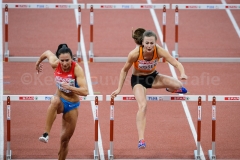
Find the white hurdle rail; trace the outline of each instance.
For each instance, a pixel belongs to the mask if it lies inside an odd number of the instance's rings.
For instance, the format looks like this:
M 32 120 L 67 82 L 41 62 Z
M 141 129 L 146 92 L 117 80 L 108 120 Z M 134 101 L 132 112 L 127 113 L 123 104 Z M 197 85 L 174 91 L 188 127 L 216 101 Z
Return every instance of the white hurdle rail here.
M 208 155 L 210 160 L 216 160 L 216 103 L 219 102 L 240 102 L 240 95 L 208 95 L 208 101 L 212 101 L 212 149 L 210 150 L 208 150 Z
M 78 25 L 78 50 L 76 56 L 78 62 L 81 62 L 81 54 L 80 41 L 81 31 L 80 33 L 81 27 L 81 9 L 83 9 L 85 8 L 85 4 L 80 3 L 78 4 L 58 3 L 55 4 L 51 3 L 2 3 L 2 8 L 5 8 L 5 44 L 4 61 L 7 62 L 36 62 L 38 59 L 38 57 L 11 57 L 9 53 L 8 46 L 8 10 L 9 8 L 14 9 L 57 9 L 55 10 L 64 9 L 78 9 L 78 20 L 79 18 Z M 47 62 L 46 60 L 43 62 Z
M 203 9 L 207 10 L 232 9 L 239 9 L 240 11 L 240 4 L 173 4 L 172 3 L 171 8 L 175 10 L 175 49 L 176 50 L 172 51 L 172 56 L 177 59 L 181 62 L 211 62 L 209 63 L 216 62 L 240 62 L 240 57 L 179 57 L 178 50 L 178 38 L 179 30 L 178 32 L 179 18 L 179 10 L 203 10 Z
M 146 95 L 147 102 L 148 101 L 169 101 L 174 102 L 189 101 L 193 101 L 198 102 L 198 111 L 197 116 L 198 114 L 197 131 L 197 142 L 196 146 L 197 148 L 198 149 L 194 150 L 194 155 L 196 160 L 200 160 L 203 155 L 200 155 L 200 147 L 201 149 L 200 143 L 201 137 L 200 139 L 201 133 L 201 109 L 202 101 L 206 101 L 206 95 Z M 114 159 L 113 148 L 113 135 L 114 113 L 114 101 L 118 101 L 125 102 L 134 101 L 136 100 L 134 95 L 118 95 L 114 98 L 111 98 L 111 95 L 106 95 L 106 101 L 109 101 L 110 103 L 110 146 L 108 152 L 108 160 L 112 160 Z
M 163 37 L 164 41 L 163 47 L 165 47 L 166 28 L 166 9 L 170 9 L 170 5 L 168 4 L 127 4 L 129 3 L 123 4 L 92 4 L 88 3 L 90 4 L 86 4 L 86 8 L 89 9 L 90 9 L 90 41 L 89 60 L 91 62 L 126 62 L 122 60 L 126 59 L 126 57 L 94 57 L 93 44 L 93 34 L 94 16 L 94 9 L 101 9 L 105 10 L 105 9 L 109 10 L 122 9 L 126 10 L 135 9 L 162 9 L 163 11 Z M 164 61 L 163 59 L 162 61 Z
M 7 139 L 7 143 L 6 160 L 11 160 L 12 155 L 11 146 L 10 148 L 11 134 L 11 106 L 10 108 L 11 101 L 26 101 L 30 102 L 35 101 L 50 101 L 53 95 L 3 95 L 2 97 L 3 101 L 7 101 Z M 94 146 L 94 150 L 93 152 L 94 160 L 98 160 L 99 159 L 98 146 L 98 101 L 103 101 L 103 96 L 101 95 L 90 95 L 86 96 L 79 96 L 80 101 L 95 101 L 95 130 L 94 141 L 95 139 Z

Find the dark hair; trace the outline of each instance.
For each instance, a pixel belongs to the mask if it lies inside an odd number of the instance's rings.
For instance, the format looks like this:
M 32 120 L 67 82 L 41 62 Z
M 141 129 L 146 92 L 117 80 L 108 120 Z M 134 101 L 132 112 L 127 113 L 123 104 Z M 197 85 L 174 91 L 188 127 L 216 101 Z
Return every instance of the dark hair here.
M 150 37 L 154 36 L 156 41 L 157 39 L 157 35 L 153 32 L 154 31 L 148 30 L 144 32 L 142 36 L 142 39 L 144 39 L 144 37 Z
M 134 40 L 136 44 L 141 45 L 142 45 L 143 35 L 143 34 L 145 31 L 145 29 L 143 28 L 138 28 L 133 32 L 132 33 L 132 37 Z
M 61 44 L 58 46 L 58 50 L 57 48 L 56 55 L 58 59 L 60 55 L 65 53 L 69 53 L 72 59 L 73 57 L 72 52 L 70 48 L 68 48 L 67 44 Z

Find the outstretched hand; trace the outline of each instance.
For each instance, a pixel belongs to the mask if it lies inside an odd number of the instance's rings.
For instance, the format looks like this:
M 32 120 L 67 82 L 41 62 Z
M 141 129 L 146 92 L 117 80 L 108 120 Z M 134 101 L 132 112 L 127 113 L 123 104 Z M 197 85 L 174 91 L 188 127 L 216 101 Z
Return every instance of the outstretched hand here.
M 41 72 L 42 72 L 43 68 L 43 64 L 41 62 L 38 66 L 36 63 L 36 66 L 37 74 Z
M 188 77 L 184 74 L 180 76 L 180 79 L 183 80 L 187 80 Z
M 116 90 L 115 91 L 111 93 L 111 98 L 115 98 L 120 92 L 118 89 Z

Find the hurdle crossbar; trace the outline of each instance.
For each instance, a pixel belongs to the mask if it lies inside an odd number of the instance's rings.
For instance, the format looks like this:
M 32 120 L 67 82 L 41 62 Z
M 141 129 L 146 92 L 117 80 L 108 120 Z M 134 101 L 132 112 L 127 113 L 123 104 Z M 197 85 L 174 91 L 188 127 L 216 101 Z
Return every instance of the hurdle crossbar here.
M 215 160 L 216 158 L 216 102 L 240 102 L 240 95 L 208 95 L 208 101 L 212 101 L 212 149 L 210 150 L 208 150 L 208 155 L 210 160 Z
M 179 62 L 190 63 L 194 62 L 204 63 L 227 62 L 225 63 L 232 62 L 240 62 L 240 58 L 238 57 L 179 57 L 177 58 Z M 110 62 L 125 62 L 127 61 L 127 57 L 93 57 L 93 62 L 105 62 L 109 63 Z M 158 62 L 166 62 L 161 60 Z
M 3 101 L 7 101 L 7 97 L 9 96 L 11 99 L 11 101 L 49 101 L 53 95 L 7 95 L 3 95 Z M 101 95 L 90 95 L 86 96 L 79 96 L 80 101 L 95 101 L 95 98 L 98 97 L 98 101 L 103 101 L 103 96 Z
M 199 96 L 200 96 L 202 101 L 206 101 L 206 95 L 147 95 L 146 97 L 148 101 L 198 101 Z M 114 101 L 134 101 L 136 100 L 134 95 L 117 95 L 114 99 Z M 111 95 L 107 95 L 106 97 L 106 101 L 110 101 L 111 99 Z
M 201 128 L 201 107 L 202 101 L 206 101 L 206 95 L 146 95 L 147 102 L 148 101 L 173 101 L 177 102 L 182 101 L 197 101 L 198 103 L 198 111 L 197 136 L 197 150 L 194 150 L 194 154 L 195 158 L 199 160 L 201 159 L 200 150 L 200 146 Z M 111 97 L 111 95 L 106 95 L 106 101 L 110 101 L 110 148 L 108 151 L 108 160 L 113 159 L 114 155 L 113 154 L 113 134 L 114 126 L 113 128 L 114 120 L 114 101 L 120 101 L 125 102 L 134 101 L 136 100 L 134 95 L 118 95 L 114 98 Z
M 90 43 L 89 58 L 89 62 L 94 62 L 94 58 L 93 43 L 93 32 L 94 26 L 93 28 L 94 22 L 94 9 L 113 9 L 111 10 L 118 9 L 123 9 L 127 10 L 132 9 L 163 9 L 163 19 L 164 33 L 163 31 L 164 47 L 165 47 L 166 26 L 166 9 L 169 9 L 170 7 L 170 5 L 168 4 L 127 4 L 106 4 L 96 4 L 88 3 L 90 4 L 86 4 L 86 8 L 89 9 L 90 9 Z
M 172 4 L 171 7 L 172 9 L 176 9 L 177 6 L 178 8 L 179 9 L 240 9 L 240 4 Z
M 80 4 L 82 3 L 77 4 L 65 3 L 2 3 L 2 8 L 5 8 L 7 4 L 8 8 L 23 9 L 78 9 L 79 6 L 81 6 L 81 8 L 85 8 L 85 4 Z

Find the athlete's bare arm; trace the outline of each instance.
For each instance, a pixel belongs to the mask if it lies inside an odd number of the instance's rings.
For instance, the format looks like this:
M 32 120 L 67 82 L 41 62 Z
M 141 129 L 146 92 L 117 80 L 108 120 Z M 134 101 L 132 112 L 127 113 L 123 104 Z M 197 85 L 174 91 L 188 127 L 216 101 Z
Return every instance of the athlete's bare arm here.
M 173 57 L 170 55 L 170 53 L 158 45 L 157 46 L 157 52 L 159 53 L 157 53 L 159 57 L 164 57 L 166 60 L 167 61 L 173 66 L 179 70 L 180 74 L 180 78 L 183 79 L 187 79 L 187 76 L 185 74 L 184 68 L 182 64 Z

